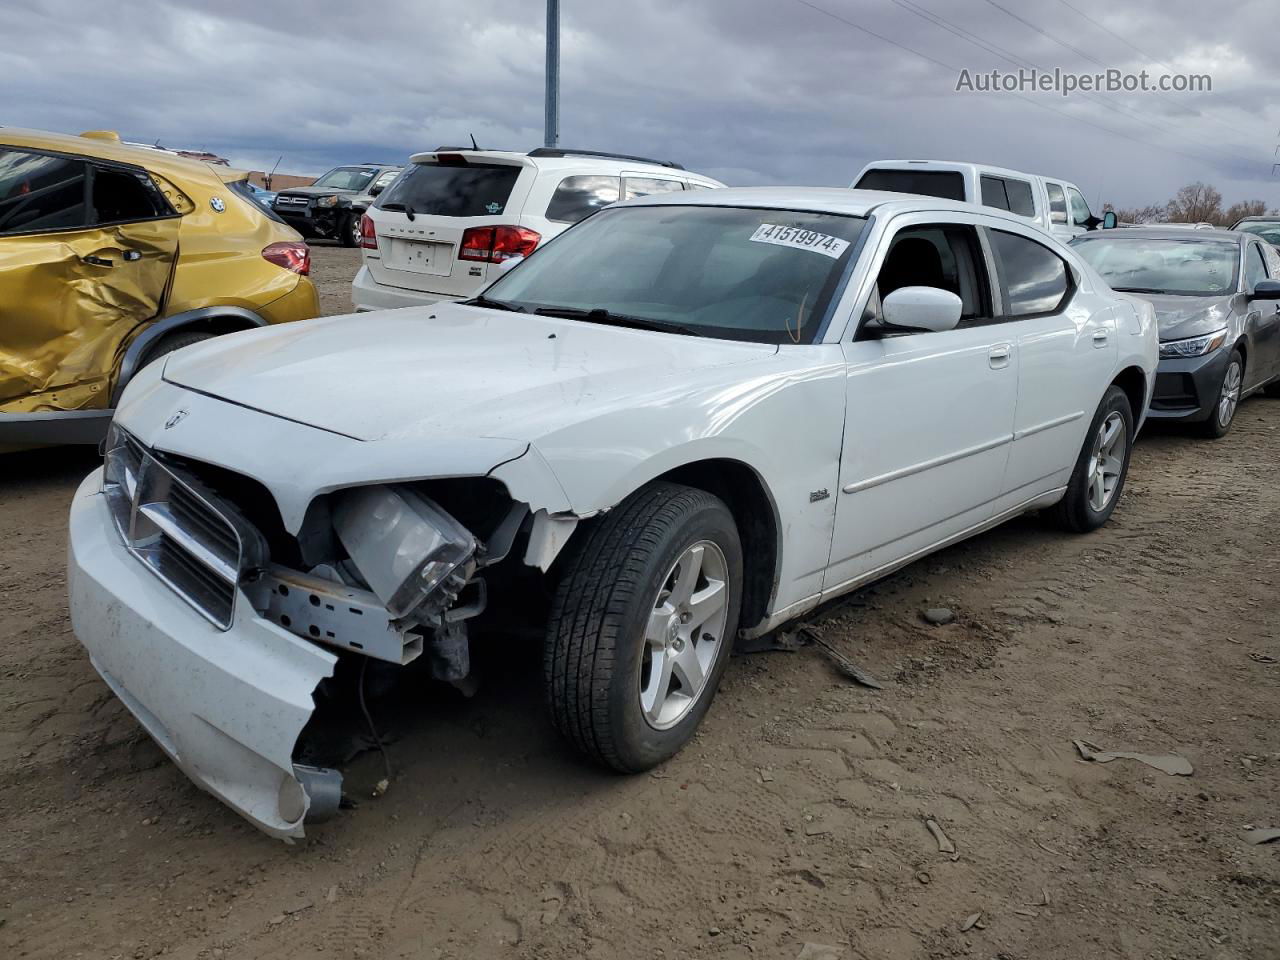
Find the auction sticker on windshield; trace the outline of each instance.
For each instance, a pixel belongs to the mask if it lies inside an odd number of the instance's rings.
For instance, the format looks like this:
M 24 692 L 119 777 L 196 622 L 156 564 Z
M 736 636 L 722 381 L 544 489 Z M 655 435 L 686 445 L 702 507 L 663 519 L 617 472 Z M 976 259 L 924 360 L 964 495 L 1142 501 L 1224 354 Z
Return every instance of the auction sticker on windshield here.
M 799 228 L 765 223 L 760 225 L 750 238 L 751 242 L 758 242 L 814 251 L 835 259 L 839 258 L 849 246 L 849 241 L 831 235 Z

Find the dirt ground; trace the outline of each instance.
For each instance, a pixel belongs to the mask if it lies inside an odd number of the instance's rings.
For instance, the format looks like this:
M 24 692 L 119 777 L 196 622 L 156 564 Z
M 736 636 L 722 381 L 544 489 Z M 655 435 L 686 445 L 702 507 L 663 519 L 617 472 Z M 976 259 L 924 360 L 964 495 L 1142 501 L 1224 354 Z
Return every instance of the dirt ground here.
M 420 709 L 381 721 L 394 732 L 395 777 L 386 796 L 371 798 L 382 765 L 369 753 L 347 768 L 347 787 L 361 802 L 293 847 L 265 838 L 199 790 L 167 762 L 93 672 L 68 626 L 64 580 L 65 516 L 74 485 L 95 463 L 91 452 L 68 450 L 9 456 L 0 467 L 0 957 L 20 958 L 538 958 L 917 958 L 1267 960 L 1280 957 L 1280 844 L 1246 845 L 1245 828 L 1280 826 L 1280 682 L 1279 595 L 1280 401 L 1254 398 L 1242 406 L 1234 433 L 1217 444 L 1174 433 L 1148 433 L 1137 446 L 1128 489 L 1111 525 L 1090 537 L 1065 536 L 1031 516 L 924 561 L 814 618 L 829 641 L 885 684 L 879 692 L 848 683 L 811 649 L 738 656 L 699 737 L 655 774 L 622 778 L 588 767 L 553 735 L 541 712 L 538 649 L 515 649 L 474 700 L 424 689 Z M 1195 767 L 1192 776 L 1171 776 L 1136 761 L 1081 762 L 1074 738 L 1113 750 L 1181 754 Z M 328 309 L 344 309 L 356 251 L 316 248 Z M 934 605 L 952 608 L 956 622 L 930 627 L 920 613 Z M 923 821 L 932 816 L 957 850 L 944 855 Z

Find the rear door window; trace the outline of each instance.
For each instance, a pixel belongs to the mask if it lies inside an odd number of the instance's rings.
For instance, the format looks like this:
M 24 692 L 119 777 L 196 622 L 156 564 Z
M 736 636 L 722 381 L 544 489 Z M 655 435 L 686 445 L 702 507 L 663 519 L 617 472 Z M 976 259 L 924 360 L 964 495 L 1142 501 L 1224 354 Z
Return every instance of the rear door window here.
M 81 228 L 87 225 L 87 165 L 84 161 L 0 147 L 0 234 L 18 234 Z
M 1068 223 L 1066 197 L 1062 186 L 1056 183 L 1046 182 L 1046 189 L 1049 203 L 1051 223 L 1064 224 Z
M 145 173 L 125 168 L 95 166 L 93 171 L 92 200 L 94 211 L 93 223 L 100 225 L 147 220 L 171 215 L 172 211 L 159 190 Z
M 1067 298 L 1071 284 L 1066 264 L 1058 255 L 1042 244 L 1020 235 L 999 230 L 991 230 L 990 235 L 993 249 L 997 259 L 1004 293 L 1006 318 L 1017 318 L 1056 313 Z
M 855 185 L 855 189 L 864 189 L 897 192 L 961 201 L 965 200 L 964 178 L 961 173 L 954 171 L 873 169 L 866 172 Z
M 994 176 L 985 175 L 980 178 L 981 196 L 981 201 L 983 205 L 1008 211 L 1011 209 L 1004 179 Z
M 566 177 L 560 181 L 550 201 L 546 214 L 547 219 L 564 222 L 579 222 L 602 208 L 619 200 L 621 188 L 621 177 L 597 175 L 580 175 Z
M 456 217 L 498 216 L 504 212 L 522 168 L 514 165 L 471 163 L 460 164 L 420 163 L 414 165 L 380 195 L 377 207 L 383 209 L 405 209 L 417 214 Z
M 684 190 L 681 181 L 654 178 L 634 177 L 627 176 L 624 180 L 624 199 L 629 200 L 639 197 L 670 192 L 676 192 Z
M 1018 215 L 1033 219 L 1035 215 L 1035 209 L 1031 184 L 1029 182 L 1013 178 L 1006 178 L 1004 182 L 1010 211 Z

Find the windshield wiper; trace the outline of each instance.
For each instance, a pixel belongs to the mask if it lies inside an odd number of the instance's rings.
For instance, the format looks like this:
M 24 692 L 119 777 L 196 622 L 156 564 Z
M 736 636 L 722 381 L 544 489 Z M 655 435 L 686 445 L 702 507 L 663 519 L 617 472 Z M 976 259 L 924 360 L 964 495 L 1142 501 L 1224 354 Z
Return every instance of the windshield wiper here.
M 463 305 L 471 305 L 498 310 L 516 312 L 527 312 L 526 308 L 504 301 L 489 299 L 482 294 L 463 302 Z
M 415 213 L 409 204 L 394 201 L 380 205 L 380 209 L 394 211 L 402 211 L 406 213 L 407 218 L 412 222 L 415 218 Z
M 574 320 L 579 320 L 635 329 L 674 333 L 692 336 L 702 336 L 696 330 L 686 326 L 622 314 L 616 314 L 602 308 L 596 308 L 588 310 L 568 307 L 539 307 L 534 310 L 534 314 Z
M 1129 292 L 1141 294 L 1158 295 L 1166 293 L 1166 291 L 1156 288 L 1134 287 L 1113 287 L 1112 289 L 1118 292 Z

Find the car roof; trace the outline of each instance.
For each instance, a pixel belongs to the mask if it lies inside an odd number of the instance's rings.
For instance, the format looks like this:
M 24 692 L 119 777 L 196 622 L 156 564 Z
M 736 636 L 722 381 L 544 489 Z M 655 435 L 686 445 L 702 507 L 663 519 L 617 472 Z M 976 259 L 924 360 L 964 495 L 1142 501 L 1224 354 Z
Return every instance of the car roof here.
M 1004 176 L 1010 176 L 1025 179 L 1036 177 L 1046 178 L 1073 185 L 1063 178 L 1045 174 L 1039 174 L 986 164 L 966 161 L 915 159 L 888 159 L 873 161 L 865 166 L 864 171 L 874 169 L 902 169 L 947 170 Z
M 885 191 L 830 187 L 767 187 L 736 187 L 707 191 L 655 194 L 627 201 L 617 206 L 667 205 L 673 204 L 741 207 L 813 212 L 865 217 L 874 212 L 890 216 L 913 212 L 941 212 L 979 214 L 1044 233 L 1032 220 L 994 208 L 928 196 Z
M 1081 241 L 1106 237 L 1115 237 L 1121 239 L 1162 239 L 1187 241 L 1212 240 L 1233 242 L 1239 244 L 1247 242 L 1252 236 L 1241 232 L 1225 229 L 1189 229 L 1177 227 L 1126 227 L 1097 232 L 1076 238 Z
M 1273 214 L 1271 215 L 1252 215 L 1241 218 L 1236 223 L 1253 222 L 1280 222 L 1280 214 Z
M 563 156 L 531 155 L 527 152 L 502 150 L 476 150 L 469 148 L 439 148 L 414 154 L 409 158 L 412 163 L 429 162 L 442 155 L 459 155 L 466 158 L 528 167 L 551 173 L 576 170 L 587 170 L 617 175 L 627 172 L 641 172 L 658 174 L 666 178 L 689 179 L 714 184 L 720 183 L 709 177 L 681 168 L 641 159 L 610 156 L 596 156 L 566 151 Z
M 10 127 L 0 127 L 0 144 L 77 155 L 143 167 L 166 177 L 205 176 L 212 173 L 225 183 L 246 178 L 245 171 L 213 164 L 144 146 L 132 146 L 116 140 Z

